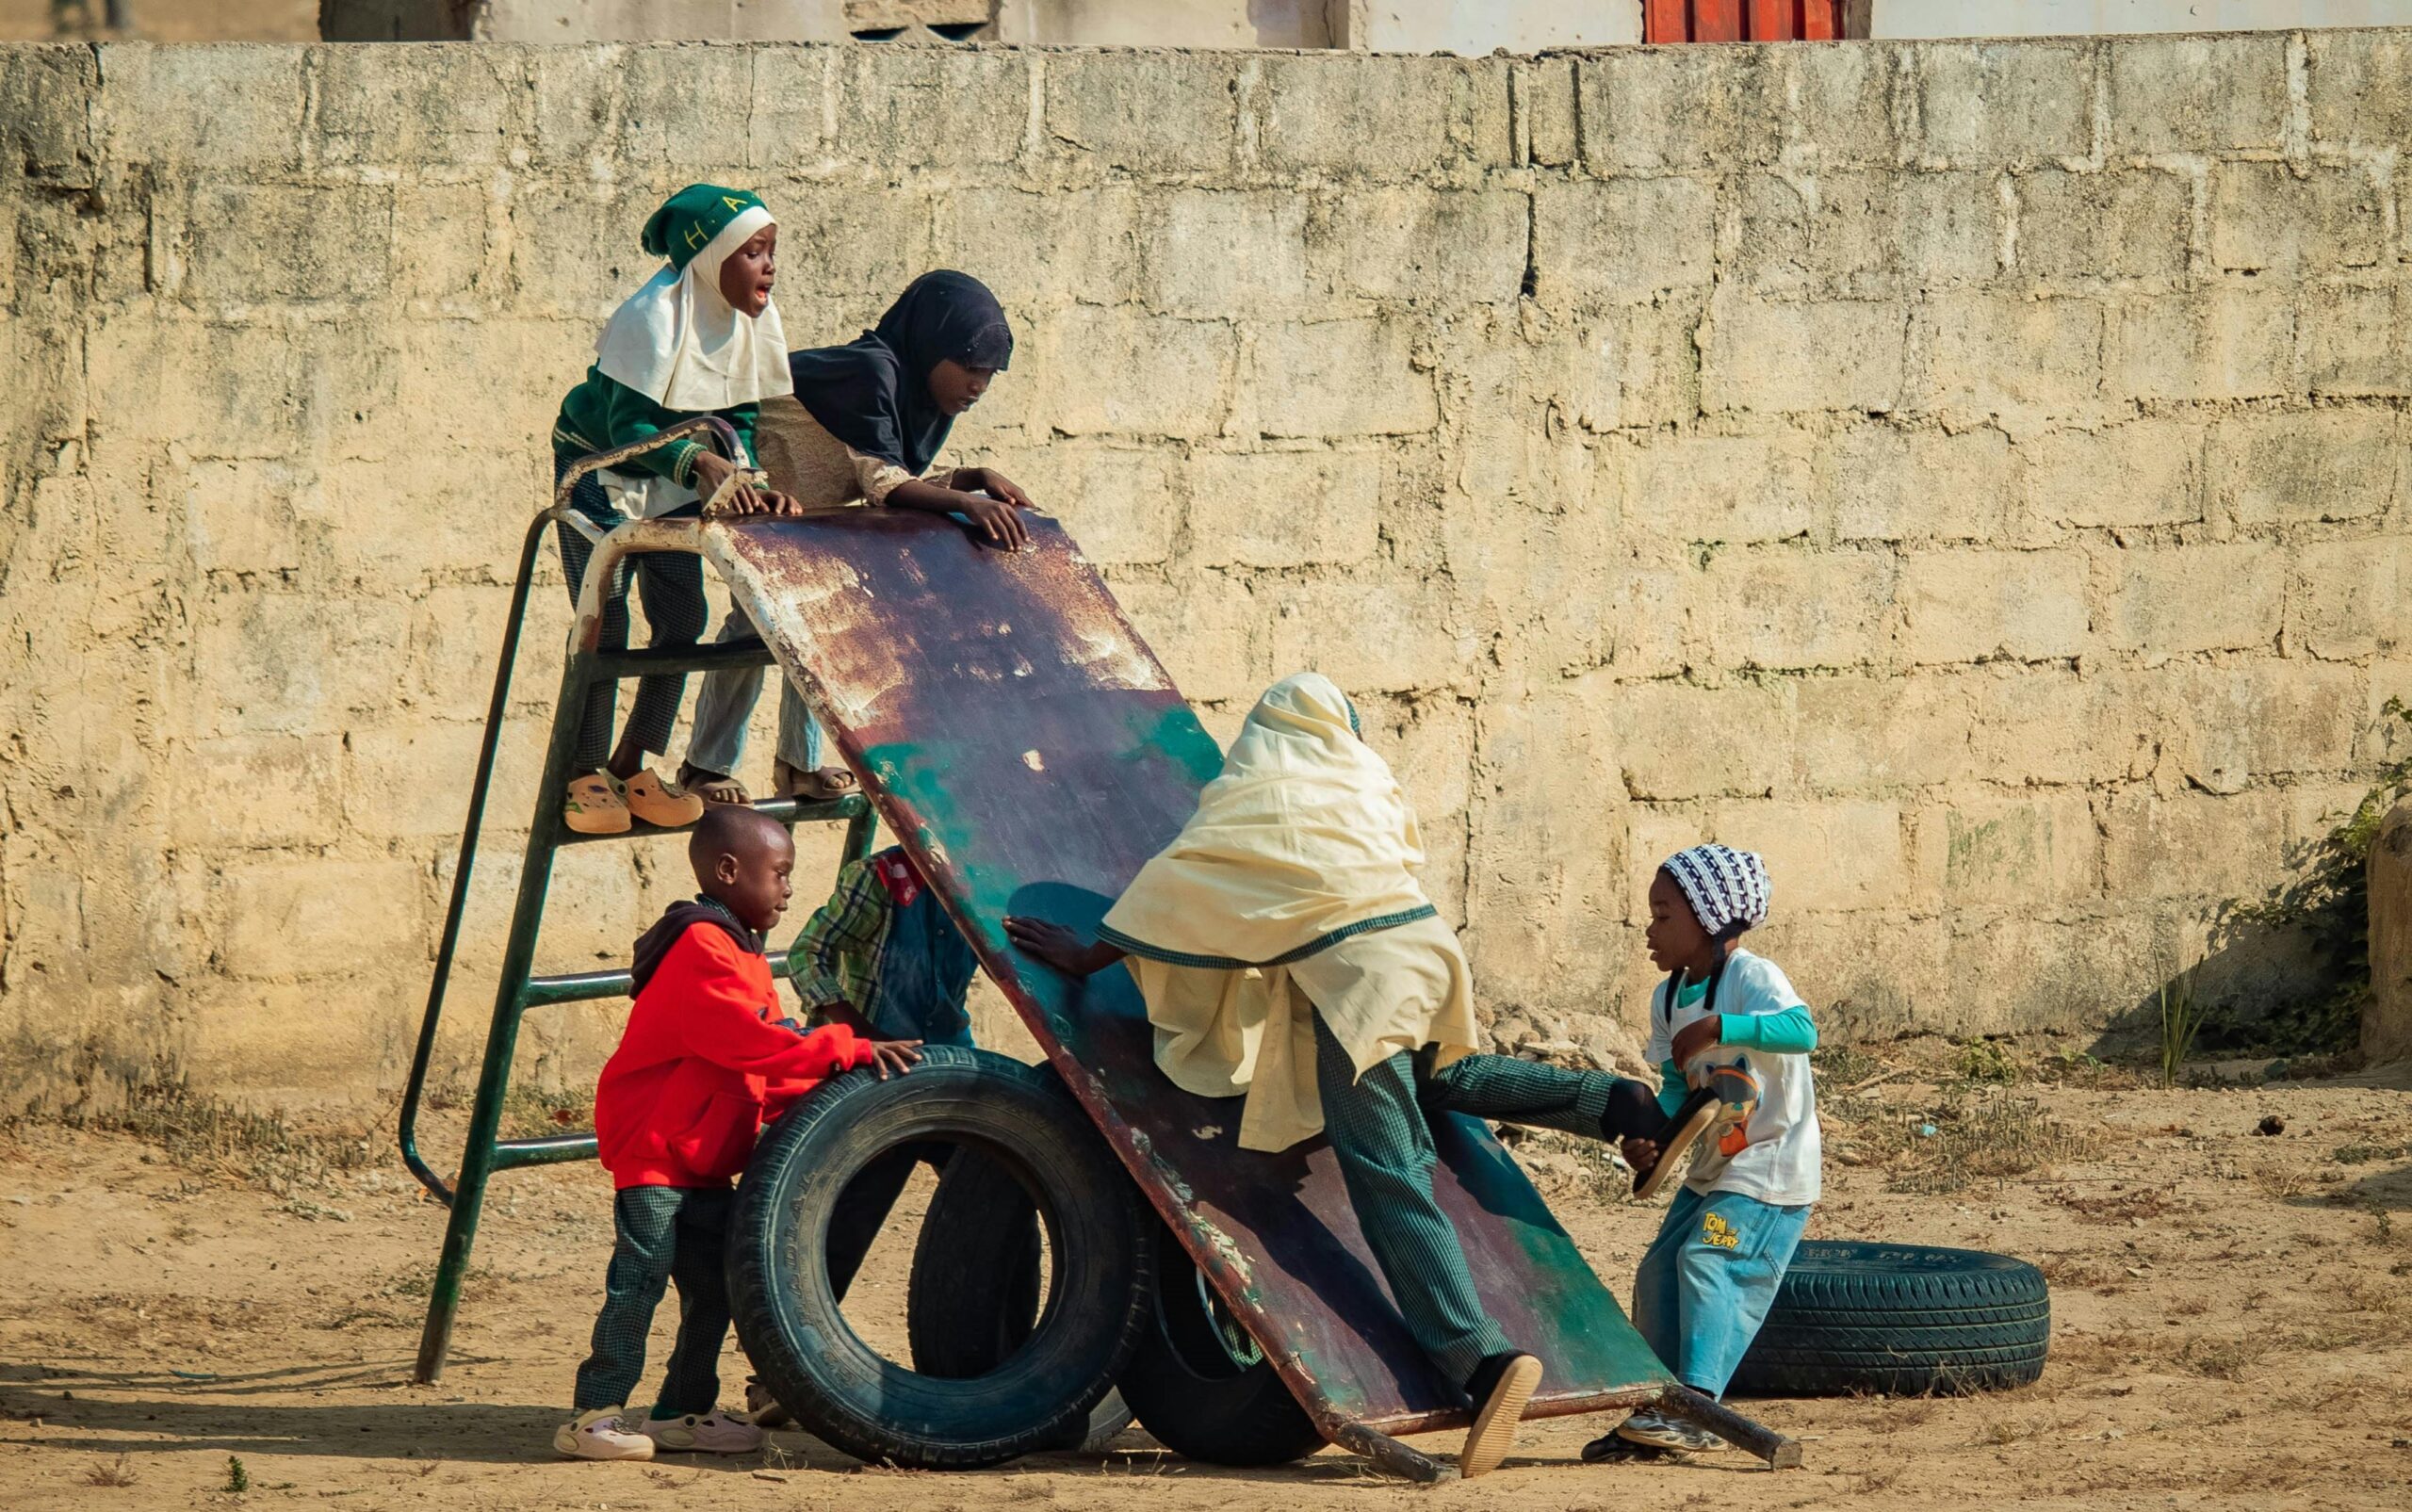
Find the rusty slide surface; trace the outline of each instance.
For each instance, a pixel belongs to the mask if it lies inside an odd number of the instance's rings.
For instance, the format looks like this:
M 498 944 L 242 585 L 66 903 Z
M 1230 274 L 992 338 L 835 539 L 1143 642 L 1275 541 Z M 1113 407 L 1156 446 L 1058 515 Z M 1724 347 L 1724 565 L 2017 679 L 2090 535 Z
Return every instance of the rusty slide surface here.
M 1113 968 L 1080 985 L 1015 952 L 1002 932 L 1008 912 L 1046 917 L 1086 929 L 1194 809 L 1198 789 L 1220 770 L 1220 752 L 1071 540 L 1048 517 L 1027 515 L 1036 550 L 1010 555 L 979 545 L 950 520 L 916 512 L 861 510 L 801 519 L 725 521 L 704 527 L 703 547 L 799 685 L 892 832 L 910 852 L 1040 1045 L 1162 1214 L 1328 1436 L 1346 1441 L 1358 1425 L 1395 1435 L 1463 1423 L 1467 1408 L 1455 1385 L 1436 1377 L 1414 1344 L 1360 1234 L 1328 1148 L 1320 1140 L 1275 1157 L 1237 1149 L 1238 1103 L 1183 1094 L 1155 1070 L 1145 1012 L 1129 974 Z M 1528 1416 L 1583 1412 L 1654 1398 L 1670 1380 L 1514 1162 L 1477 1120 L 1451 1114 L 1440 1129 L 1439 1197 L 1459 1229 L 1485 1303 L 1514 1341 L 1543 1358 L 1547 1373 Z

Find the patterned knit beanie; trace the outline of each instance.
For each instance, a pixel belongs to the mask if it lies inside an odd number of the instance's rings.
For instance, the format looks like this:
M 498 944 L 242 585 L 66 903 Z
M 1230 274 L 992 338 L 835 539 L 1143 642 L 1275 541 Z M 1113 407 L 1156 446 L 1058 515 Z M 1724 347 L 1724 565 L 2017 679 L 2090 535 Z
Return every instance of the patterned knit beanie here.
M 1764 922 L 1769 910 L 1771 885 L 1760 855 L 1712 842 L 1686 849 L 1668 859 L 1662 867 L 1683 892 L 1702 927 L 1716 940 L 1729 939 Z

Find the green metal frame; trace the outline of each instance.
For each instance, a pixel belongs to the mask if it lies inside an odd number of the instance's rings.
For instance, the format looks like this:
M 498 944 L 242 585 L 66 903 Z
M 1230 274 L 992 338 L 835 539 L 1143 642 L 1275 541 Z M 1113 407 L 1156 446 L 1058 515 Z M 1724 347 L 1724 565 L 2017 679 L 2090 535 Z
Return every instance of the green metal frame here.
M 560 478 L 553 503 L 532 520 L 523 545 L 448 909 L 421 1027 L 397 1124 L 399 1148 L 408 1169 L 450 1211 L 416 1366 L 416 1381 L 430 1385 L 442 1375 L 487 1185 L 496 1173 L 523 1166 L 595 1159 L 597 1147 L 592 1131 L 513 1141 L 497 1137 L 519 1027 L 528 1009 L 627 996 L 632 982 L 627 970 L 536 975 L 532 964 L 556 851 L 565 845 L 663 833 L 640 826 L 622 836 L 581 836 L 563 827 L 564 798 L 576 744 L 578 715 L 595 680 L 772 664 L 773 655 L 764 644 L 605 652 L 598 647 L 605 590 L 629 554 L 659 550 L 698 550 L 698 519 L 631 521 L 599 537 L 586 571 L 543 769 L 464 1146 L 455 1180 L 448 1186 L 428 1163 L 417 1146 L 416 1123 L 457 949 L 538 552 L 547 526 L 570 516 L 569 492 L 585 475 L 698 433 L 732 459 L 738 455 L 735 434 L 723 421 L 706 417 L 681 423 L 645 441 L 582 458 Z M 868 855 L 877 821 L 861 795 L 826 802 L 774 799 L 753 806 L 784 823 L 845 822 L 845 860 Z M 784 952 L 773 953 L 773 970 L 784 970 Z

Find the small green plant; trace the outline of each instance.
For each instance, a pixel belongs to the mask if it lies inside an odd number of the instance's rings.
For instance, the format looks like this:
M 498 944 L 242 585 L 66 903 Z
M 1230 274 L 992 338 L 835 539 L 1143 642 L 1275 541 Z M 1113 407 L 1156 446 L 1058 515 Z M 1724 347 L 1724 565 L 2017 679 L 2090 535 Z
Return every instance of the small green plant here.
M 2332 1153 L 2332 1160 L 2339 1164 L 2355 1165 L 2397 1158 L 2412 1152 L 2412 1145 L 2403 1144 L 2382 1146 L 2359 1143 L 2352 1143 L 2338 1147 Z
M 1953 1063 L 1953 1073 L 1959 1079 L 1969 1082 L 2000 1085 L 2013 1084 L 2021 1080 L 2021 1068 L 2005 1049 L 1991 1040 L 1975 1040 L 1961 1046 Z
M 2216 947 L 2228 944 L 2254 931 L 2299 933 L 2307 943 L 2324 985 L 2322 991 L 2281 1002 L 2251 1028 L 2249 1041 L 2227 1048 L 2288 1054 L 2350 1051 L 2356 1045 L 2362 1006 L 2370 991 L 2367 862 L 2382 821 L 2394 805 L 2412 793 L 2412 741 L 2406 741 L 2401 755 L 2380 766 L 2375 783 L 2327 833 L 2300 846 L 2290 858 L 2298 867 L 2296 877 L 2254 901 L 2233 900 L 2222 905 L 2211 941 Z M 2412 707 L 2390 697 L 2381 713 L 2404 727 L 2387 732 L 2400 741 L 2412 735 Z
M 2163 1087 L 2176 1087 L 2183 1063 L 2190 1056 L 2203 1025 L 2205 1015 L 2196 993 L 2193 968 L 2181 972 L 2163 972 L 2163 981 L 2158 992 L 2159 1023 L 2159 1065 Z
M 230 1455 L 227 1460 L 227 1470 L 223 1491 L 230 1494 L 241 1494 L 251 1489 L 251 1481 L 243 1461 L 237 1456 Z

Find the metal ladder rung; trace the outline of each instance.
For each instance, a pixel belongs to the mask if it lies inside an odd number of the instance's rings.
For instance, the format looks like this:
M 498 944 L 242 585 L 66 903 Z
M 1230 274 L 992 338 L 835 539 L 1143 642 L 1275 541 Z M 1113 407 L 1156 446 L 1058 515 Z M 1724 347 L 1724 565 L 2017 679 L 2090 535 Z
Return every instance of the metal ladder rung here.
M 752 805 L 756 811 L 784 824 L 821 822 L 851 822 L 871 813 L 867 800 L 857 792 L 836 799 L 808 801 L 797 798 L 772 799 L 756 802 Z M 649 825 L 632 825 L 630 829 L 614 834 L 586 834 L 569 831 L 564 823 L 558 834 L 557 846 L 687 834 L 687 830 L 659 828 Z
M 497 1141 L 494 1146 L 493 1170 L 497 1171 L 524 1166 L 594 1160 L 599 1155 L 596 1135 L 589 1131 L 528 1139 Z
M 626 969 L 530 977 L 521 994 L 521 1005 L 530 1008 L 631 996 L 632 973 Z M 784 951 L 765 952 L 774 978 L 786 974 L 789 953 Z
M 684 674 L 771 665 L 774 658 L 765 645 L 757 640 L 730 643 L 661 649 L 641 648 L 593 653 L 593 665 L 597 675 L 616 680 L 653 675 Z
M 541 543 L 571 513 L 570 493 L 584 477 L 693 435 L 705 438 L 728 461 L 746 456 L 732 427 L 715 415 L 679 422 L 643 441 L 583 458 L 557 471 L 552 503 L 530 521 L 523 542 L 463 830 L 460 854 L 397 1128 L 397 1142 L 409 1171 L 450 1211 L 432 1282 L 413 1378 L 425 1385 L 441 1377 L 486 1191 L 496 1171 L 597 1158 L 597 1142 L 592 1132 L 565 1132 L 512 1141 L 498 1137 L 522 1015 L 529 1007 L 626 996 L 633 983 L 628 972 L 616 970 L 546 976 L 533 972 L 533 956 L 558 848 L 609 837 L 572 835 L 562 821 L 580 712 L 591 688 L 650 674 L 681 674 L 772 665 L 774 657 L 759 640 L 671 648 L 602 651 L 597 642 L 607 576 L 587 577 L 566 655 L 525 850 L 461 1163 L 452 1182 L 438 1175 L 417 1147 L 417 1125 L 464 921 L 534 576 Z M 876 816 L 862 795 L 827 801 L 774 800 L 753 806 L 782 823 L 846 821 L 845 861 L 870 855 Z M 699 529 L 664 529 L 661 522 L 630 522 L 597 544 L 589 574 L 616 574 L 623 557 L 645 551 L 694 551 Z M 785 952 L 770 956 L 773 970 L 784 970 Z M 626 834 L 668 833 L 646 826 Z

